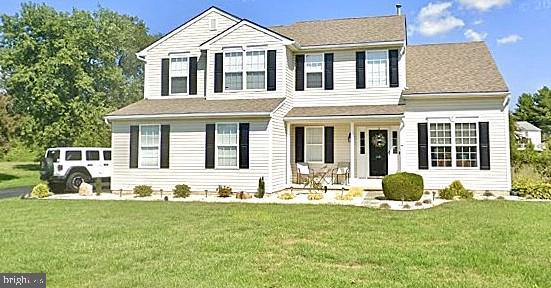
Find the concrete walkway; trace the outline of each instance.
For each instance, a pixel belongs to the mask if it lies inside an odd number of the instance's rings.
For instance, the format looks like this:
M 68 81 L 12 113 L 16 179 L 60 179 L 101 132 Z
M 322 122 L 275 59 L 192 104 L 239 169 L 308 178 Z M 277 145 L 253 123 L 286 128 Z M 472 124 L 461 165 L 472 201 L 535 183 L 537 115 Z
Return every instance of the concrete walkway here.
M 32 186 L 29 186 L 25 187 L 11 188 L 0 190 L 0 199 L 6 198 L 17 197 L 18 197 L 24 194 L 30 193 L 33 187 Z

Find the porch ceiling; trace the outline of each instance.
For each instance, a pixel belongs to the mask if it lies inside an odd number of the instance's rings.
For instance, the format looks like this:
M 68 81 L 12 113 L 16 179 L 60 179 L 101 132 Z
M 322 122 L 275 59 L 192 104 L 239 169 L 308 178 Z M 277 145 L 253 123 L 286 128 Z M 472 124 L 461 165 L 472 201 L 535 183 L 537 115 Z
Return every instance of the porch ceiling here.
M 285 119 L 291 120 L 300 118 L 333 117 L 358 117 L 381 116 L 385 116 L 394 117 L 403 115 L 405 109 L 405 105 L 356 105 L 354 106 L 334 106 L 300 107 L 295 107 L 291 109 L 285 117 Z

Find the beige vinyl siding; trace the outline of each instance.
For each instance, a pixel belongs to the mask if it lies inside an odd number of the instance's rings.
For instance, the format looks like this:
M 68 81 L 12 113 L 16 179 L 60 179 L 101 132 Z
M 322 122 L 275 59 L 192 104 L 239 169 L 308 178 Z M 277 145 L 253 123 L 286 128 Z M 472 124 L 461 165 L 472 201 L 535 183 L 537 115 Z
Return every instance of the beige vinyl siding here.
M 404 120 L 404 125 L 400 133 L 401 147 L 402 171 L 414 172 L 423 175 L 426 189 L 440 189 L 448 185 L 455 180 L 460 180 L 467 189 L 479 190 L 504 191 L 511 189 L 511 176 L 509 155 L 508 114 L 508 106 L 503 106 L 503 98 L 492 98 L 480 99 L 466 97 L 459 100 L 446 99 L 422 100 L 406 100 L 406 110 Z M 444 120 L 452 118 L 457 123 L 462 122 L 461 118 L 472 120 L 476 122 L 489 122 L 490 150 L 490 156 L 491 170 L 479 170 L 481 168 L 441 167 L 418 170 L 418 154 L 417 123 L 427 122 L 427 116 L 434 122 L 440 122 L 436 118 Z M 429 167 L 430 165 L 430 150 L 429 152 Z M 451 153 L 455 153 L 454 148 Z
M 237 22 L 215 11 L 212 11 L 205 15 L 195 22 L 176 34 L 155 46 L 147 52 L 145 68 L 145 75 L 144 90 L 145 98 L 151 98 L 170 97 L 168 96 L 161 96 L 161 59 L 169 57 L 169 53 L 176 53 L 189 52 L 191 57 L 198 57 L 197 86 L 197 95 L 191 95 L 188 97 L 204 97 L 204 79 L 206 64 L 207 63 L 206 54 L 201 55 L 199 46 L 204 42 L 225 30 Z M 217 18 L 217 31 L 210 30 L 210 19 Z
M 216 99 L 257 98 L 281 98 L 286 97 L 286 70 L 287 58 L 286 56 L 287 50 L 280 40 L 257 29 L 252 27 L 248 24 L 245 24 L 211 44 L 208 51 L 207 64 L 207 84 L 206 88 L 207 94 L 207 99 L 212 100 Z M 243 86 L 244 90 L 236 91 L 225 91 L 221 93 L 214 93 L 214 54 L 223 52 L 225 48 L 234 48 L 239 47 L 264 50 L 276 50 L 276 91 L 258 90 L 247 90 L 244 81 Z M 243 80 L 247 76 L 243 73 Z M 242 56 L 245 57 L 245 51 Z
M 112 190 L 117 191 L 121 189 L 129 192 L 135 185 L 151 185 L 156 190 L 172 191 L 175 185 L 184 183 L 190 186 L 193 192 L 214 191 L 218 185 L 228 185 L 235 191 L 255 192 L 259 177 L 264 177 L 269 183 L 269 146 L 265 144 L 269 142 L 268 127 L 268 119 L 261 120 L 257 119 L 223 120 L 209 119 L 208 121 L 200 120 L 143 121 L 139 122 L 115 121 L 112 125 L 112 143 L 113 163 Z M 249 153 L 250 169 L 205 169 L 205 124 L 218 122 L 233 122 L 250 123 Z M 129 135 L 130 125 L 149 124 L 171 124 L 170 143 L 170 169 L 129 169 Z M 267 192 L 271 192 L 271 187 L 266 185 Z
M 290 159 L 291 163 L 292 175 L 293 182 L 297 180 L 295 157 L 295 127 L 321 126 L 334 126 L 334 165 L 336 165 L 340 162 L 350 162 L 350 144 L 348 141 L 348 137 L 350 130 L 350 125 L 347 123 L 325 123 L 315 124 L 309 123 L 311 124 L 295 124 L 291 125 L 291 135 L 290 139 L 291 145 L 291 154 Z M 309 163 L 309 166 L 314 169 L 318 169 L 325 165 L 331 165 L 333 164 L 317 163 Z
M 397 104 L 399 103 L 402 90 L 405 85 L 405 58 L 402 54 L 399 60 L 399 81 L 400 87 L 394 88 L 374 88 L 356 89 L 356 52 L 361 50 L 346 50 L 330 51 L 321 51 L 315 53 L 334 53 L 334 69 L 333 73 L 334 81 L 334 89 L 330 90 L 305 88 L 305 91 L 294 91 L 294 107 L 307 106 L 327 106 L 350 105 L 374 105 Z M 293 71 L 293 77 L 292 84 L 294 89 L 295 79 Z M 382 49 L 373 49 L 376 50 L 384 50 Z
M 290 100 L 286 100 L 281 107 L 274 112 L 270 121 L 271 141 L 271 179 L 272 191 L 279 191 L 287 188 L 286 184 L 287 166 L 287 137 L 286 124 L 283 119 L 283 118 L 291 108 Z

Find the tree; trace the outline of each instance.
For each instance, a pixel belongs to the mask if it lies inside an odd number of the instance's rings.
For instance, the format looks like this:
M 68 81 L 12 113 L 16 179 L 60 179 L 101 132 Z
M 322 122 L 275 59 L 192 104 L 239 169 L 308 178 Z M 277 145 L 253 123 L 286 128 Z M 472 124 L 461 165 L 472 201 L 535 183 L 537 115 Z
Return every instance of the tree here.
M 520 121 L 527 121 L 542 129 L 544 135 L 551 135 L 551 91 L 546 85 L 533 94 L 527 93 L 523 93 L 519 98 L 514 116 Z
M 13 137 L 17 129 L 18 125 L 18 119 L 11 113 L 10 108 L 10 98 L 6 95 L 0 94 L 0 159 L 9 150 L 10 146 L 10 141 Z
M 133 54 L 155 40 L 154 36 L 149 35 L 145 24 L 138 18 L 120 14 L 101 8 L 94 12 L 75 10 L 69 13 L 61 12 L 43 4 L 23 4 L 20 13 L 12 16 L 2 15 L 0 29 L 0 65 L 6 91 L 13 99 L 13 111 L 23 117 L 21 137 L 29 143 L 36 143 L 42 147 L 78 145 L 83 146 L 110 146 L 110 129 L 102 119 L 106 114 L 141 98 L 143 89 L 143 65 Z

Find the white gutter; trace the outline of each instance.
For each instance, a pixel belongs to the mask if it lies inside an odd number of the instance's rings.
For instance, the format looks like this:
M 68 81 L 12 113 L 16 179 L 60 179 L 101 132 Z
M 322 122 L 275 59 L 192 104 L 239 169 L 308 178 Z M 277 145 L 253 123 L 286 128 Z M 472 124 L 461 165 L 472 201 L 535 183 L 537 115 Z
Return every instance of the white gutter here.
M 510 94 L 509 92 L 477 92 L 473 93 L 429 93 L 407 94 L 403 94 L 402 97 L 407 98 L 421 98 L 442 97 L 447 97 L 451 98 L 456 97 L 483 97 L 502 96 L 506 96 Z
M 160 114 L 153 114 L 145 115 L 141 114 L 131 115 L 113 115 L 104 117 L 107 121 L 118 120 L 127 120 L 150 119 L 160 119 L 183 118 L 187 119 L 192 118 L 204 118 L 227 117 L 270 117 L 270 112 L 230 112 L 228 113 L 182 113 Z
M 362 115 L 340 116 L 296 116 L 284 117 L 284 121 L 297 121 L 318 120 L 338 120 L 345 119 L 349 120 L 358 119 L 400 119 L 405 116 L 402 114 L 383 114 L 381 115 Z
M 388 41 L 386 42 L 369 42 L 359 43 L 339 44 L 319 45 L 305 46 L 296 47 L 300 50 L 306 50 L 327 49 L 344 49 L 364 47 L 369 46 L 367 47 L 380 46 L 398 46 L 398 45 L 402 46 L 404 45 L 404 41 Z

